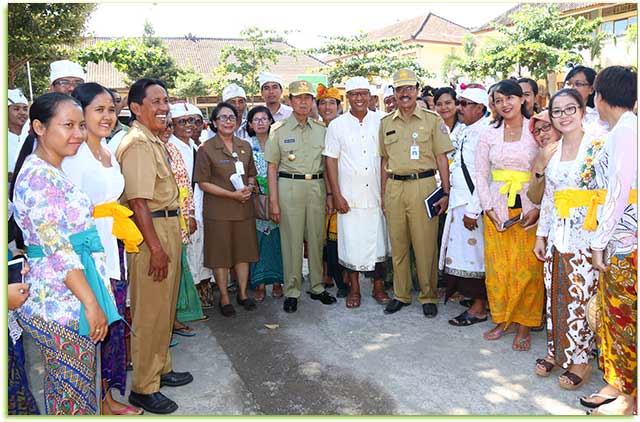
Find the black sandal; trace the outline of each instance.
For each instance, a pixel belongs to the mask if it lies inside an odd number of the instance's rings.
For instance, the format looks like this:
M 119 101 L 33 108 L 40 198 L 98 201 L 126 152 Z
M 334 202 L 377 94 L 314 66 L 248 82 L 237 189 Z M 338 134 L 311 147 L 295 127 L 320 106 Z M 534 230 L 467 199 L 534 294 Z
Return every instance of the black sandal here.
M 598 393 L 595 393 L 588 396 L 584 396 L 580 398 L 580 403 L 584 406 L 593 409 L 598 408 L 598 407 L 612 402 L 616 400 L 616 397 L 611 396 Z M 597 403 L 588 401 L 586 400 L 592 398 L 601 398 L 606 399 L 601 402 Z
M 256 308 L 256 304 L 254 300 L 250 298 L 242 299 L 241 299 L 238 295 L 237 300 L 238 305 L 242 306 L 245 310 L 250 311 L 255 309 Z
M 483 318 L 479 318 L 471 314 L 466 310 L 461 314 L 454 318 L 448 321 L 450 325 L 459 326 L 469 326 L 478 323 L 483 322 L 488 320 L 488 315 Z

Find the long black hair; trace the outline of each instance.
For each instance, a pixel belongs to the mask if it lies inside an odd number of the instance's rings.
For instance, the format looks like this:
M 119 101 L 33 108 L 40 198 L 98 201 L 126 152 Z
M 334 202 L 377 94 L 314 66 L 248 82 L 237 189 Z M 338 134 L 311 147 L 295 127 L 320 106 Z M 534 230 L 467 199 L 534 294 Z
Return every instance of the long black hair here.
M 579 73 L 583 73 L 589 85 L 593 87 L 596 78 L 597 72 L 592 68 L 580 65 L 576 65 L 570 70 L 565 77 L 564 82 L 565 83 Z M 595 89 L 592 94 L 588 96 L 586 105 L 591 108 L 595 107 L 594 101 L 595 93 Z
M 71 102 L 75 104 L 79 107 L 82 107 L 78 100 L 68 95 L 55 92 L 50 92 L 37 97 L 29 109 L 30 129 L 29 134 L 22 147 L 18 155 L 9 189 L 9 199 L 13 200 L 15 187 L 15 183 L 27 157 L 34 151 L 37 137 L 33 129 L 33 123 L 36 119 L 46 126 L 49 122 L 56 114 L 60 104 L 64 102 Z M 25 249 L 22 234 L 12 218 L 9 222 L 9 242 L 14 239 L 16 240 L 16 246 L 21 249 Z
M 522 98 L 524 94 L 522 89 L 517 81 L 512 79 L 506 79 L 497 83 L 492 87 L 493 91 L 491 95 L 495 103 L 495 93 L 499 93 L 505 96 L 516 96 Z M 500 114 L 501 113 L 496 113 L 495 123 L 494 128 L 500 128 L 504 119 Z M 527 109 L 526 103 L 523 102 L 520 111 L 523 116 L 528 119 L 531 117 Z

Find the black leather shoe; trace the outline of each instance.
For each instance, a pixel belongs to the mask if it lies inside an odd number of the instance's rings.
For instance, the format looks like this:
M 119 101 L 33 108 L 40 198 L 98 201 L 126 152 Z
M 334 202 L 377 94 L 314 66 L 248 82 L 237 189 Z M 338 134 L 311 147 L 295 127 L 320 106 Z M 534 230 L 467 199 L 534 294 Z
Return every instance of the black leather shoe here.
M 167 386 L 176 387 L 185 385 L 191 383 L 193 380 L 193 376 L 188 372 L 179 372 L 171 371 L 171 372 L 161 375 L 160 380 L 160 387 Z
M 392 299 L 387 305 L 384 310 L 385 315 L 386 314 L 392 314 L 400 310 L 403 306 L 408 306 L 409 304 L 400 301 L 396 299 Z
M 436 304 L 430 303 L 426 303 L 422 305 L 424 315 L 428 318 L 434 318 L 437 314 L 437 308 Z
M 332 304 L 337 302 L 337 299 L 325 290 L 322 293 L 318 294 L 310 293 L 311 300 L 312 299 L 321 301 L 323 304 L 328 305 Z
M 159 392 L 148 394 L 142 394 L 131 391 L 129 397 L 129 402 L 133 405 L 142 408 L 146 411 L 156 414 L 167 414 L 175 412 L 178 408 L 178 405 L 173 401 Z
M 287 297 L 284 302 L 283 308 L 285 312 L 289 313 L 293 313 L 297 311 L 297 302 L 298 302 L 297 298 L 293 298 Z

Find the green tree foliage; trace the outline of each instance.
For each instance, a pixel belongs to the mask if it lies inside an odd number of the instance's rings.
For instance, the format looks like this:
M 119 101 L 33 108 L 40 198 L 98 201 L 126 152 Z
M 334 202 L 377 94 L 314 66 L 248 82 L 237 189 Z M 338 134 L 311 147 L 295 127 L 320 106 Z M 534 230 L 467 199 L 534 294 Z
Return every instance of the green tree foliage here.
M 211 90 L 211 84 L 203 79 L 203 75 L 195 71 L 193 67 L 190 66 L 180 70 L 175 83 L 175 89 L 171 90 L 171 94 L 179 98 L 187 99 L 199 96 L 204 96 L 209 94 Z
M 327 37 L 327 42 L 321 47 L 308 50 L 308 54 L 327 54 L 338 58 L 328 72 L 329 84 L 343 83 L 348 77 L 357 76 L 371 78 L 377 76 L 386 79 L 390 78 L 394 72 L 401 68 L 409 68 L 415 71 L 419 79 L 433 77 L 432 73 L 420 66 L 412 55 L 421 46 L 417 44 L 410 44 L 404 43 L 398 38 L 387 38 L 379 40 L 369 40 L 367 33 L 362 32 L 357 35 L 349 37 L 343 36 Z
M 582 17 L 561 17 L 557 4 L 527 5 L 512 16 L 513 25 L 507 26 L 498 24 L 494 25 L 499 33 L 493 40 L 489 40 L 483 48 L 475 55 L 464 57 L 459 64 L 462 71 L 475 78 L 489 76 L 506 77 L 513 72 L 520 73 L 525 67 L 529 75 L 537 79 L 545 79 L 549 73 L 560 71 L 568 62 L 582 62 L 581 51 L 589 51 L 592 59 L 596 58 L 600 53 L 606 34 L 598 31 L 600 19 L 590 21 Z
M 249 97 L 260 94 L 258 77 L 261 72 L 265 71 L 272 65 L 278 63 L 280 56 L 285 55 L 298 55 L 294 48 L 287 50 L 275 47 L 273 43 L 284 43 L 284 35 L 272 30 L 263 30 L 256 27 L 250 27 L 240 32 L 241 38 L 248 42 L 248 47 L 232 46 L 226 46 L 221 49 L 220 64 L 213 72 L 213 91 L 220 94 L 226 85 L 236 83 L 244 88 Z
M 156 78 L 162 80 L 169 89 L 174 88 L 179 71 L 174 59 L 169 55 L 167 47 L 161 39 L 155 35 L 153 27 L 146 21 L 142 38 L 119 38 L 97 43 L 80 51 L 78 61 L 84 65 L 89 62 L 97 63 L 103 60 L 109 62 L 119 71 L 126 74 L 126 83 L 130 84 L 141 78 Z
M 38 95 L 46 91 L 49 84 L 48 79 L 50 62 L 61 59 L 75 59 L 70 49 L 81 41 L 87 19 L 96 8 L 96 4 L 86 3 L 8 3 L 8 84 L 10 88 L 19 87 L 28 95 L 29 91 L 25 64 L 29 62 L 31 70 L 34 95 Z

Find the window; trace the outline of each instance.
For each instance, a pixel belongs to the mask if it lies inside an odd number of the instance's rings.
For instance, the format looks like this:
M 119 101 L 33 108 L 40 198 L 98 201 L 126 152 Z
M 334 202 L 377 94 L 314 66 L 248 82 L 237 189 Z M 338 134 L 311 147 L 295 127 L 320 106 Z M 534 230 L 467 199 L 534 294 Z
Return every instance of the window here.
M 628 25 L 628 19 L 623 19 L 621 20 L 616 20 L 613 27 L 614 29 L 613 34 L 617 37 L 624 35 Z
M 608 33 L 613 33 L 613 22 L 604 22 L 606 23 L 602 23 L 601 28 L 602 31 Z

